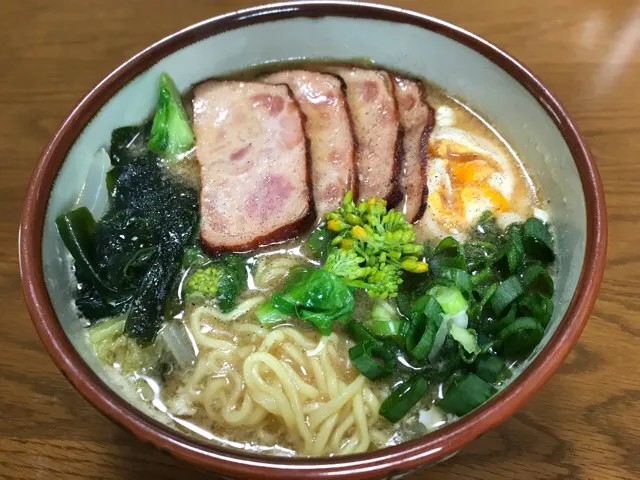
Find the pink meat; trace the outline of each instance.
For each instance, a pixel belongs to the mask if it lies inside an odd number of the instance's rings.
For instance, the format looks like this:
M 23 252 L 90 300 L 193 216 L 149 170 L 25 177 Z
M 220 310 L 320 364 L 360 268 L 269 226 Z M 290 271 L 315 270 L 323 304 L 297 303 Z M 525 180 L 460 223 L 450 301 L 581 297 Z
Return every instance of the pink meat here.
M 345 194 L 351 189 L 357 197 L 357 189 L 354 140 L 350 115 L 341 80 L 336 76 L 324 73 L 300 70 L 289 70 L 272 74 L 263 79 L 267 83 L 288 85 L 306 118 L 306 131 L 310 141 L 311 153 L 313 193 L 315 206 L 319 217 L 339 207 Z
M 347 100 L 352 115 L 357 146 L 356 156 L 359 185 L 359 199 L 365 199 L 373 196 L 387 200 L 389 208 L 395 206 L 402 199 L 398 185 L 398 176 L 402 154 L 402 131 L 394 91 L 394 84 L 389 74 L 381 70 L 372 70 L 346 66 L 336 66 L 327 70 L 342 77 L 347 86 Z
M 224 251 L 246 251 L 259 246 L 293 237 L 313 221 L 314 211 L 311 195 L 308 154 L 303 125 L 303 116 L 287 86 L 253 82 L 219 81 L 211 80 L 195 86 L 193 104 L 194 128 L 201 183 L 201 242 L 209 254 Z
M 394 77 L 395 91 L 399 112 L 401 125 L 404 133 L 403 142 L 404 155 L 400 175 L 400 186 L 403 196 L 401 209 L 409 221 L 413 222 L 421 218 L 425 211 L 427 202 L 427 159 L 429 135 L 434 125 L 434 112 L 427 102 L 423 83 L 421 82 L 400 77 Z

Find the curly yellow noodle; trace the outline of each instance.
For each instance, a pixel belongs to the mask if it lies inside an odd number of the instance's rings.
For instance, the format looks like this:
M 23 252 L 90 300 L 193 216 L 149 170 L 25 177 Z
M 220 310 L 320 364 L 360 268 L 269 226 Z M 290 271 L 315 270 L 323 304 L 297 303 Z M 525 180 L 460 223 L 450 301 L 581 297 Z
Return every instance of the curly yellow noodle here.
M 186 323 L 199 349 L 198 360 L 179 390 L 201 415 L 205 415 L 213 429 L 222 428 L 236 441 L 250 441 L 270 446 L 278 441 L 302 455 L 331 455 L 366 451 L 373 445 L 383 445 L 389 435 L 375 427 L 380 403 L 368 380 L 361 375 L 354 376 L 347 357 L 338 353 L 339 346 L 344 351 L 349 344 L 347 340 L 335 334 L 319 338 L 314 333 L 301 331 L 289 326 L 267 329 L 256 324 L 253 309 L 265 300 L 263 296 L 246 299 L 233 311 L 225 314 L 212 307 L 198 307 L 187 316 Z M 267 275 L 263 272 L 262 282 L 274 281 L 274 274 Z M 279 262 L 284 265 L 284 259 L 272 259 Z

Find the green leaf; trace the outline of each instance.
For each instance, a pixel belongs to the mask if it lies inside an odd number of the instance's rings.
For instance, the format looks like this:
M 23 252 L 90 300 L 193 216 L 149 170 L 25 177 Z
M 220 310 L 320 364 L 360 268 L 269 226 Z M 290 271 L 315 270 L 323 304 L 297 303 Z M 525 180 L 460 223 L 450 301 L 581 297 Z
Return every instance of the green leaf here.
M 171 161 L 191 149 L 194 144 L 194 136 L 190 126 L 188 117 L 182 103 L 180 95 L 173 81 L 167 74 L 163 73 L 160 77 L 160 86 L 157 106 L 150 137 L 148 144 L 149 149 L 164 156 Z
M 458 241 L 451 237 L 446 237 L 436 246 L 429 262 L 430 269 L 435 273 L 438 274 L 438 268 L 445 267 L 456 268 L 462 270 L 466 270 L 467 266 L 462 248 Z
M 351 317 L 354 307 L 354 299 L 352 291 L 336 276 L 328 271 L 302 267 L 295 267 L 291 270 L 289 279 L 281 292 L 274 295 L 270 301 L 271 305 L 284 314 L 302 319 L 312 324 L 324 335 L 330 335 L 334 321 L 344 322 Z

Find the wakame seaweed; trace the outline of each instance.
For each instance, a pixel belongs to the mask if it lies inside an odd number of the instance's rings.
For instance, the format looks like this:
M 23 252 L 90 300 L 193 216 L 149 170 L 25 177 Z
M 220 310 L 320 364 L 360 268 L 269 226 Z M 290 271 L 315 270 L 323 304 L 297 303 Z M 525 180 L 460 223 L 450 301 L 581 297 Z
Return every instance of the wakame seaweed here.
M 149 124 L 138 127 L 123 127 L 113 131 L 110 151 L 113 167 L 107 174 L 107 184 L 109 192 L 109 208 L 103 217 L 96 222 L 87 209 L 78 209 L 61 215 L 57 220 L 58 229 L 65 244 L 74 258 L 76 277 L 79 286 L 76 305 L 83 316 L 92 321 L 115 315 L 127 315 L 124 332 L 141 344 L 148 344 L 153 341 L 162 323 L 165 298 L 179 269 L 185 246 L 197 227 L 198 198 L 196 189 L 166 174 L 161 164 L 161 159 L 147 148 Z

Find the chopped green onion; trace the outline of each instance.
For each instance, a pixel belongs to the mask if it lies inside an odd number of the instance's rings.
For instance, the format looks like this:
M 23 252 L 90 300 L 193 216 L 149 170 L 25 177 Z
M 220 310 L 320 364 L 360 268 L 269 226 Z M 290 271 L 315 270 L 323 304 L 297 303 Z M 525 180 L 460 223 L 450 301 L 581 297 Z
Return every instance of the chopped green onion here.
M 481 351 L 477 340 L 477 336 L 473 330 L 465 329 L 453 324 L 450 331 L 451 336 L 460 344 L 468 355 L 462 357 L 465 362 L 472 363 Z
M 511 274 L 515 273 L 524 260 L 524 251 L 522 227 L 518 225 L 511 225 L 508 230 L 509 235 L 506 247 L 506 254 L 509 270 Z
M 331 241 L 335 238 L 336 234 L 328 230 L 325 224 L 323 224 L 315 230 L 313 232 L 309 237 L 305 245 L 310 252 L 310 256 L 319 261 L 324 262 L 326 259 Z
M 514 304 L 512 304 L 506 314 L 501 318 L 488 325 L 486 329 L 489 333 L 493 333 L 498 332 L 503 329 L 507 326 L 511 324 L 516 318 L 517 310 L 517 306 Z
M 467 267 L 462 248 L 457 240 L 452 237 L 445 237 L 435 248 L 434 253 L 431 257 L 429 263 L 431 270 L 437 273 L 440 267 L 448 267 L 466 270 Z
M 494 282 L 495 280 L 495 275 L 493 271 L 490 267 L 488 267 L 476 273 L 471 276 L 471 281 L 474 287 L 477 287 Z
M 375 335 L 385 337 L 399 335 L 403 322 L 399 320 L 372 320 L 365 323 L 366 327 Z
M 450 315 L 455 315 L 467 309 L 468 305 L 467 301 L 458 288 L 441 286 L 436 286 L 431 289 L 429 293 L 437 300 L 445 314 Z
M 496 355 L 489 354 L 485 354 L 478 357 L 475 363 L 475 374 L 487 382 L 492 384 L 501 381 L 511 374 L 507 367 L 504 359 Z
M 351 338 L 357 343 L 361 343 L 366 341 L 383 344 L 377 339 L 376 339 L 372 332 L 360 322 L 352 320 L 345 327 L 347 332 Z
M 517 319 L 500 331 L 497 337 L 498 343 L 498 350 L 502 352 L 505 357 L 512 357 L 524 354 L 530 352 L 541 341 L 544 334 L 544 330 L 536 320 L 532 318 L 527 317 Z
M 519 300 L 518 307 L 518 315 L 525 317 L 532 317 L 539 321 L 543 328 L 547 326 L 552 317 L 554 309 L 553 302 L 550 296 L 539 293 L 530 293 L 525 295 Z
M 490 300 L 491 305 L 495 313 L 498 314 L 502 313 L 505 309 L 508 306 L 515 300 L 525 292 L 520 281 L 516 276 L 512 276 L 500 283 Z
M 371 310 L 371 315 L 372 319 L 377 320 L 394 320 L 398 318 L 397 312 L 393 306 L 389 302 L 384 300 L 379 299 L 375 301 L 375 302 Z
M 402 419 L 410 409 L 424 397 L 428 390 L 429 386 L 429 382 L 421 375 L 417 374 L 398 386 L 393 391 L 382 403 L 380 409 L 380 414 L 385 418 L 391 422 L 396 422 Z
M 539 263 L 533 263 L 524 268 L 521 273 L 522 283 L 527 290 L 538 292 L 545 294 L 552 295 L 554 291 L 554 284 L 552 279 L 544 266 Z
M 395 362 L 396 358 L 394 353 L 388 350 L 378 342 L 369 341 L 365 341 L 355 345 L 349 349 L 349 357 L 354 366 L 366 377 L 371 380 L 375 380 L 391 374 L 395 366 Z
M 526 253 L 539 260 L 545 262 L 550 262 L 554 260 L 555 256 L 553 249 L 553 241 L 547 225 L 537 218 L 531 217 L 525 223 L 523 229 L 523 236 L 524 246 Z
M 473 284 L 471 276 L 464 270 L 458 269 L 457 268 L 443 267 L 438 271 L 438 276 L 452 281 L 464 296 L 468 300 L 471 296 L 474 284 Z
M 441 323 L 436 333 L 434 338 L 432 347 L 429 353 L 428 358 L 429 362 L 433 363 L 438 356 L 443 346 L 450 331 L 453 322 L 452 318 L 444 318 Z
M 478 407 L 492 397 L 497 391 L 495 388 L 473 373 L 467 373 L 461 380 L 456 383 L 452 384 L 446 392 L 443 399 L 439 401 L 437 405 L 444 410 L 459 416 L 463 416 Z
M 429 296 L 430 300 L 436 307 L 428 307 L 431 311 L 415 321 L 420 323 L 412 329 L 406 339 L 407 348 L 412 357 L 418 360 L 423 360 L 427 358 L 433 346 L 436 334 L 438 330 L 441 320 L 441 316 L 442 310 L 436 300 Z

